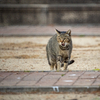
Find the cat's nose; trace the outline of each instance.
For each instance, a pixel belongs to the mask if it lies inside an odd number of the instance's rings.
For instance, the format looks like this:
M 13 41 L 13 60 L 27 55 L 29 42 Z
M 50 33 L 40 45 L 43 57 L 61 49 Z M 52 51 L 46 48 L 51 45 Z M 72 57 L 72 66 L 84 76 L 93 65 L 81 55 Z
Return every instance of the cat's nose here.
M 62 46 L 65 46 L 65 43 L 62 43 Z

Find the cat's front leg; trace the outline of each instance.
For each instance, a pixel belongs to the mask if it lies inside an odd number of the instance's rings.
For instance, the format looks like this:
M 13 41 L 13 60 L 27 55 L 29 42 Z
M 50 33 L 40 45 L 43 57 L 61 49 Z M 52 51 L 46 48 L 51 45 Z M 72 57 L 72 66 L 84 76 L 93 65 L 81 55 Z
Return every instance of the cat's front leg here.
M 62 71 L 67 70 L 68 65 L 69 61 L 69 58 L 66 58 L 64 61 L 64 67 L 61 68 Z
M 60 71 L 62 58 L 60 55 L 58 55 L 57 60 L 57 71 Z
M 61 68 L 61 71 L 67 70 L 68 64 L 69 63 L 64 63 L 64 67 Z

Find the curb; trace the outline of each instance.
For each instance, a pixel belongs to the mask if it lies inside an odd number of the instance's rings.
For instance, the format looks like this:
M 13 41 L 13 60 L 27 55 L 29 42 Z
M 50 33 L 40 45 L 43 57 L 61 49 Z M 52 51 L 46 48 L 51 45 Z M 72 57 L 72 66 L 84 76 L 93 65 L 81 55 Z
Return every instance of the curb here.
M 100 86 L 55 86 L 41 87 L 35 87 L 37 86 L 33 87 L 35 86 L 31 87 L 28 87 L 24 86 L 26 87 L 21 86 L 23 87 L 12 86 L 10 87 L 0 87 L 0 93 L 26 93 L 24 92 L 31 93 L 54 93 L 52 92 L 57 93 L 64 93 L 69 92 L 67 93 L 76 92 L 81 93 L 90 92 L 88 93 L 99 92 L 100 94 Z

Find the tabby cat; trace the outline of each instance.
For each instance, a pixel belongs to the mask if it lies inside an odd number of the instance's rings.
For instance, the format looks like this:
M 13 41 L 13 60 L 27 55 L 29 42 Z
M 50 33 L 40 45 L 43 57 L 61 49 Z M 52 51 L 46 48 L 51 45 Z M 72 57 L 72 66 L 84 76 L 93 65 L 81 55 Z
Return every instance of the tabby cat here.
M 71 30 L 65 31 L 58 31 L 56 28 L 56 33 L 58 34 L 56 34 L 49 39 L 51 40 L 49 40 L 47 45 L 46 48 L 48 62 L 50 66 L 50 69 L 53 70 L 54 70 L 54 66 L 56 70 L 58 71 L 62 70 L 61 71 L 67 70 L 68 65 L 73 63 L 75 61 L 73 60 L 70 61 L 71 54 L 72 50 L 72 45 L 71 34 Z

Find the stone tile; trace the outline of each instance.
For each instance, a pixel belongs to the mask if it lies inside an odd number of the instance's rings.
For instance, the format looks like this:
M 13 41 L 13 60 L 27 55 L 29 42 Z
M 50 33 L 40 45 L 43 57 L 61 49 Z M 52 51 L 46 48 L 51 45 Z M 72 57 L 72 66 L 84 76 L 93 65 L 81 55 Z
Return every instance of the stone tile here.
M 54 85 L 55 81 L 56 83 L 57 81 L 61 76 L 62 75 L 47 75 L 41 79 L 36 85 L 37 86 L 50 86 Z
M 60 81 L 56 81 L 58 82 L 54 85 L 64 86 L 71 85 L 73 85 L 73 84 L 78 78 L 78 76 L 74 75 L 76 76 L 68 76 L 66 75 L 62 77 L 58 80 Z M 71 73 L 71 75 L 72 75 L 72 74 Z
M 100 79 L 96 79 L 94 83 L 92 85 L 98 86 L 96 85 L 100 86 Z
M 65 86 L 72 85 L 75 81 L 75 79 L 64 79 L 66 80 L 61 79 L 54 85 L 59 86 Z
M 15 85 L 17 86 L 32 86 L 37 82 L 35 81 L 20 81 L 20 82 Z
M 4 79 L 8 81 L 13 80 L 21 80 L 21 79 L 29 74 L 28 72 L 11 72 L 13 73 L 6 78 Z
M 60 78 L 63 80 L 76 80 L 80 77 L 76 76 L 64 76 Z
M 4 81 L 0 82 L 0 86 L 12 86 L 16 85 L 16 83 L 20 80 L 2 80 Z
M 37 83 L 43 76 L 47 74 L 47 72 L 31 72 L 30 74 L 25 77 L 18 83 L 17 82 L 17 86 L 32 86 L 36 84 L 34 83 Z
M 93 83 L 95 79 L 79 79 L 72 85 L 79 86 L 89 86 L 93 84 L 91 83 Z
M 84 71 L 79 71 L 81 72 L 69 72 L 64 76 L 73 77 L 78 77 L 82 75 L 83 73 L 84 75 Z
M 64 75 L 68 72 L 49 72 L 49 75 Z
M 56 79 L 61 78 L 61 75 L 46 75 L 46 76 L 41 79 Z
M 43 80 L 39 81 L 36 85 L 35 83 L 35 86 L 53 86 L 54 84 L 57 80 L 58 79 L 55 79 L 51 80 Z
M 36 81 L 40 80 L 43 76 L 47 74 L 46 72 L 33 72 L 31 73 L 25 77 L 24 76 L 23 81 Z
M 98 77 L 100 80 L 100 75 Z
M 0 81 L 1 81 L 5 78 L 11 74 L 11 72 L 0 72 Z
M 100 86 L 100 81 L 97 81 L 92 84 L 94 86 Z
M 97 78 L 97 77 L 100 73 L 100 72 L 86 72 L 79 78 Z
M 30 73 L 27 72 L 11 72 L 12 74 L 7 77 L 2 81 L 0 82 L 0 86 L 11 86 L 16 85 L 17 81 L 18 82 L 24 77 Z

